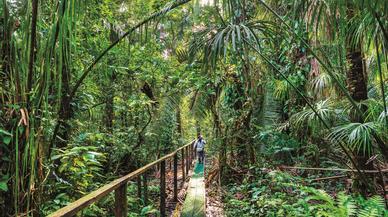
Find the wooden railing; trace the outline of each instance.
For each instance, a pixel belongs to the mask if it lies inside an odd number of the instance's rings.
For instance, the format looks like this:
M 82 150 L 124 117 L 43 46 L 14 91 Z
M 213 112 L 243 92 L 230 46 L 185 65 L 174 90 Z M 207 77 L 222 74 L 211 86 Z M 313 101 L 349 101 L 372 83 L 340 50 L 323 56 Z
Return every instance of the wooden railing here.
M 183 179 L 184 180 L 189 171 L 190 167 L 195 156 L 193 149 L 193 141 L 165 156 L 120 178 L 117 179 L 70 204 L 60 209 L 49 215 L 49 217 L 70 217 L 75 215 L 80 211 L 114 191 L 115 193 L 115 200 L 114 215 L 117 217 L 127 217 L 128 207 L 126 194 L 127 188 L 127 183 L 131 180 L 137 178 L 137 183 L 141 185 L 141 180 L 140 178 L 143 174 L 144 194 L 144 198 L 147 202 L 147 176 L 146 172 L 155 166 L 159 166 L 160 170 L 160 213 L 162 217 L 166 217 L 166 160 L 173 159 L 173 170 L 174 176 L 173 199 L 176 203 L 178 200 L 178 153 L 181 152 L 181 167 Z

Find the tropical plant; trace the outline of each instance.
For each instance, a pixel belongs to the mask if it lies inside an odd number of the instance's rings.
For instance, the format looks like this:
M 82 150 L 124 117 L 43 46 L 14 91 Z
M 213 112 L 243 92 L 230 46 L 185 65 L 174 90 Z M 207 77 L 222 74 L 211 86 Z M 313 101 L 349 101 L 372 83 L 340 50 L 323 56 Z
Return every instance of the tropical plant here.
M 164 0 L 160 1 L 120 0 L 77 1 L 73 0 L 42 1 L 0 0 L 0 216 L 33 216 L 46 215 L 112 180 L 136 169 L 168 153 L 202 133 L 208 142 L 207 152 L 214 162 L 207 183 L 220 184 L 226 189 L 227 213 L 232 216 L 257 215 L 281 216 L 332 215 L 335 211 L 342 215 L 383 215 L 376 194 L 385 194 L 384 169 L 388 157 L 387 64 L 387 16 L 388 8 L 385 0 L 376 0 L 374 4 L 361 0 L 313 0 L 303 1 L 267 0 Z M 130 182 L 128 188 L 131 216 L 156 215 L 156 201 L 150 200 L 148 206 L 134 196 L 136 185 Z M 112 212 L 114 197 L 110 195 L 82 211 L 82 216 L 105 216 Z M 292 169 L 290 175 L 270 171 L 280 169 L 279 165 L 317 167 L 311 170 Z M 318 167 L 337 166 L 338 172 L 316 172 Z M 150 195 L 160 194 L 159 187 L 150 187 Z M 353 186 L 353 193 L 361 193 L 364 198 L 346 193 Z M 302 187 L 286 183 L 304 183 Z

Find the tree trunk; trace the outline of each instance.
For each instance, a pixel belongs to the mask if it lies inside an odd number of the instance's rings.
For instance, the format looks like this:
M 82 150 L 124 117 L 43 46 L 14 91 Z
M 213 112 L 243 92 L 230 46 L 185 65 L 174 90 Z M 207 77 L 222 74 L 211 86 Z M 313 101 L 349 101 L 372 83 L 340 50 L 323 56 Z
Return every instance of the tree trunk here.
M 348 52 L 348 55 L 347 55 L 351 65 L 350 68 L 347 73 L 347 81 L 348 87 L 347 87 L 350 93 L 350 94 L 355 101 L 359 102 L 368 98 L 367 93 L 367 79 L 365 73 L 364 75 L 363 66 L 363 60 L 362 53 L 360 49 L 354 50 L 353 49 Z M 362 118 L 358 115 L 355 115 L 351 118 L 355 121 L 362 122 Z M 362 108 L 365 109 L 367 108 Z
M 70 94 L 71 76 L 71 71 L 68 60 L 71 58 L 70 48 L 69 32 L 65 30 L 67 28 L 62 28 L 63 22 L 63 17 L 65 13 L 67 6 L 67 1 L 63 1 L 59 17 L 57 21 L 56 28 L 54 36 L 54 44 L 58 41 L 59 34 L 62 29 L 63 33 L 62 38 L 62 59 L 61 78 L 61 83 L 62 87 L 61 94 L 60 108 L 58 116 L 59 116 L 59 121 L 54 130 L 53 137 L 50 145 L 49 156 L 51 155 L 51 147 L 54 147 L 54 143 L 57 148 L 64 148 L 66 147 L 71 134 L 71 127 L 68 121 L 72 118 L 73 114 L 73 108 L 71 104 Z M 55 164 L 60 164 L 59 159 L 55 161 Z M 54 48 L 50 51 L 54 56 Z M 57 142 L 57 135 L 60 138 Z M 51 76 L 54 77 L 54 75 Z M 50 91 L 53 92 L 53 90 Z
M 243 82 L 237 78 L 235 83 L 236 91 L 236 96 L 238 97 L 234 105 L 234 110 L 238 113 L 238 117 L 235 122 L 236 139 L 237 153 L 238 163 L 242 166 L 246 166 L 249 162 L 253 160 L 251 150 L 249 146 L 248 136 L 246 134 L 249 132 L 250 128 L 251 111 L 247 111 L 247 109 L 252 109 L 245 106 L 249 103 L 245 94 L 244 89 Z
M 105 125 L 108 133 L 112 134 L 113 132 L 114 109 L 114 99 L 115 91 L 113 86 L 116 80 L 116 74 L 114 70 L 112 70 L 109 76 L 109 83 L 106 87 L 105 93 L 106 92 L 107 93 L 106 97 L 105 112 Z M 111 43 L 112 43 L 117 40 L 118 36 L 112 25 L 111 27 L 110 32 L 110 39 Z M 112 56 L 108 62 L 108 66 L 114 65 L 113 64 L 114 60 Z
M 107 94 L 106 97 L 105 111 L 105 115 L 104 120 L 107 132 L 111 134 L 113 133 L 113 129 L 114 111 L 114 96 L 115 92 L 113 87 L 112 89 L 112 86 L 114 83 L 116 79 L 116 75 L 112 74 L 109 79 L 109 85 L 107 85 L 107 89 L 108 87 L 110 88 L 105 90 Z
M 357 48 L 353 48 L 348 50 L 347 56 L 350 63 L 350 67 L 346 74 L 347 82 L 347 88 L 349 92 L 352 97 L 356 102 L 360 102 L 368 98 L 367 83 L 367 78 L 364 72 L 364 67 L 363 56 L 359 45 Z M 355 161 L 358 165 L 361 170 L 373 170 L 373 163 L 366 164 L 371 155 L 365 150 L 360 149 L 359 151 L 354 151 Z M 361 193 L 366 196 L 371 186 L 366 186 L 366 184 L 360 181 L 356 181 L 355 187 L 357 191 Z M 362 117 L 355 111 L 351 113 L 351 120 L 354 122 L 358 122 L 362 123 L 364 121 Z M 367 106 L 362 105 L 361 109 L 363 112 L 367 110 Z
M 196 120 L 195 122 L 196 124 L 196 126 L 197 138 L 200 134 L 201 136 L 201 128 L 200 124 L 198 120 Z
M 64 122 L 62 126 L 60 130 L 59 128 L 58 136 L 61 138 L 58 142 L 57 148 L 62 148 L 66 147 L 70 136 L 71 127 L 69 123 L 68 122 L 71 118 L 73 113 L 72 108 L 69 97 L 70 91 L 70 87 L 71 75 L 68 65 L 67 67 L 66 55 L 67 57 L 66 48 L 63 48 L 63 62 L 61 74 L 62 80 L 61 79 L 62 84 L 61 103 L 60 120 Z
M 179 106 L 179 104 L 176 110 L 176 117 L 177 131 L 179 138 L 179 139 L 183 138 L 182 120 L 181 114 L 181 110 Z
M 73 110 L 69 96 L 70 94 L 71 71 L 70 69 L 68 60 L 70 59 L 69 46 L 70 48 L 70 42 L 66 36 L 70 33 L 64 30 L 64 37 L 62 49 L 62 57 L 61 80 L 62 85 L 61 96 L 61 103 L 60 107 L 61 109 L 59 113 L 59 119 L 63 124 L 57 130 L 57 135 L 61 138 L 58 140 L 57 147 L 60 148 L 64 148 L 66 147 L 71 134 L 71 127 L 68 121 L 72 118 L 73 114 Z M 55 162 L 59 164 L 59 160 Z M 54 137 L 54 141 L 56 141 L 55 139 Z
M 30 48 L 29 59 L 28 67 L 27 82 L 27 91 L 26 91 L 28 95 L 27 105 L 29 105 L 30 92 L 32 89 L 33 82 L 34 78 L 34 66 L 36 50 L 36 37 L 37 27 L 38 7 L 38 0 L 33 0 L 32 3 L 32 9 L 31 28 Z

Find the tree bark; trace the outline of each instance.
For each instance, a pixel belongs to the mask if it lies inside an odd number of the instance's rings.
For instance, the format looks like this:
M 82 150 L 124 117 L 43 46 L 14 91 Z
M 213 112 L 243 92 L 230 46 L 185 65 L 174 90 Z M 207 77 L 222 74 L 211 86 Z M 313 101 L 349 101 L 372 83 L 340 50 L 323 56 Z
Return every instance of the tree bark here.
M 27 86 L 27 91 L 28 97 L 26 98 L 29 98 L 30 91 L 32 90 L 33 81 L 34 65 L 35 58 L 36 38 L 37 21 L 38 11 L 38 0 L 33 0 L 32 3 L 32 9 L 31 28 L 30 48 L 29 61 L 28 67 Z
M 58 122 L 62 124 L 57 124 L 54 130 L 53 137 L 50 145 L 49 156 L 51 155 L 51 147 L 54 147 L 54 143 L 57 148 L 62 148 L 66 147 L 70 136 L 71 127 L 68 121 L 72 118 L 73 114 L 73 109 L 71 105 L 70 93 L 71 75 L 71 70 L 68 65 L 68 59 L 70 59 L 70 53 L 68 53 L 70 44 L 69 37 L 66 37 L 69 33 L 63 29 L 64 33 L 63 34 L 62 57 L 61 78 L 61 83 L 62 87 L 61 94 L 60 108 L 58 116 L 59 118 Z M 65 13 L 67 5 L 67 3 L 65 0 L 62 4 L 62 9 L 63 10 L 59 11 L 60 16 L 57 22 L 57 27 L 54 36 L 54 43 L 58 40 L 60 29 L 63 21 L 63 17 Z M 56 160 L 55 163 L 60 164 L 59 160 Z M 54 53 L 54 48 L 50 52 Z M 61 139 L 57 140 L 57 135 Z
M 71 103 L 69 98 L 70 90 L 71 74 L 70 69 L 68 65 L 68 60 L 70 56 L 67 49 L 70 45 L 69 41 L 66 38 L 63 43 L 62 50 L 62 57 L 61 80 L 62 84 L 61 97 L 61 109 L 59 117 L 64 123 L 61 129 L 58 129 L 58 134 L 61 139 L 58 142 L 58 148 L 62 148 L 66 147 L 70 136 L 71 127 L 68 122 L 71 118 L 73 114 Z M 66 31 L 64 35 L 69 35 Z
M 360 102 L 364 100 L 368 99 L 367 82 L 367 78 L 364 72 L 364 68 L 363 55 L 360 46 L 348 49 L 347 57 L 350 63 L 350 67 L 346 74 L 347 84 L 347 88 L 351 96 L 356 102 Z M 354 156 L 355 160 L 361 170 L 373 170 L 373 163 L 366 164 L 368 160 L 371 156 L 369 152 L 360 148 L 360 150 L 354 150 Z M 356 181 L 355 187 L 357 191 L 361 193 L 366 196 L 370 187 L 365 185 L 365 183 L 360 181 Z M 355 112 L 351 112 L 351 120 L 355 122 L 364 123 L 363 117 Z M 361 110 L 365 112 L 368 108 L 364 105 L 362 105 Z
M 112 87 L 116 79 L 116 76 L 113 71 L 112 73 L 114 73 L 110 76 L 109 81 L 109 85 L 107 85 L 107 86 L 106 93 L 107 93 L 106 98 L 105 111 L 105 115 L 104 120 L 107 132 L 111 134 L 113 133 L 113 129 L 114 111 L 114 96 L 115 92 L 113 87 Z
M 115 91 L 114 87 L 113 87 L 116 80 L 117 76 L 114 70 L 112 69 L 109 75 L 109 83 L 106 87 L 106 91 L 107 95 L 106 94 L 105 114 L 106 114 L 104 118 L 105 125 L 108 133 L 112 134 L 113 132 L 114 109 L 114 101 Z M 110 29 L 110 41 L 111 43 L 115 42 L 118 38 L 118 34 L 117 33 L 114 29 L 113 24 Z M 114 64 L 114 60 L 112 56 L 108 61 L 108 66 L 110 66 Z

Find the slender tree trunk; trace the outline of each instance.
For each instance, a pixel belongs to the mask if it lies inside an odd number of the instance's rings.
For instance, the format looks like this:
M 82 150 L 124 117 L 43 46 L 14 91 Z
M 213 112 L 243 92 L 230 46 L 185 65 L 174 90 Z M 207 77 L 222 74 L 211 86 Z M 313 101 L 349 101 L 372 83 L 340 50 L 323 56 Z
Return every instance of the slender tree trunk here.
M 114 85 L 116 81 L 117 76 L 113 68 L 109 67 L 114 64 L 114 57 L 109 57 L 108 62 L 108 67 L 110 71 L 109 73 L 108 71 L 108 83 L 104 85 L 103 89 L 105 94 L 104 98 L 105 102 L 105 115 L 103 116 L 103 120 L 105 127 L 106 132 L 110 134 L 111 135 L 113 135 L 113 130 L 114 128 L 113 123 L 115 118 L 114 109 L 114 102 L 115 90 Z M 113 25 L 111 23 L 109 39 L 111 43 L 112 43 L 117 40 L 118 36 L 114 29 Z M 110 164 L 106 164 L 104 168 L 105 173 L 109 171 Z M 110 147 L 113 147 L 113 143 L 109 142 L 107 145 Z M 111 155 L 109 153 L 108 158 L 111 158 Z
M 49 156 L 51 155 L 51 147 L 54 147 L 54 145 L 58 148 L 66 148 L 69 138 L 71 134 L 71 127 L 68 121 L 72 118 L 73 114 L 73 108 L 71 105 L 70 93 L 71 77 L 71 69 L 68 61 L 71 55 L 69 52 L 70 49 L 69 32 L 66 31 L 66 28 L 62 29 L 63 33 L 62 55 L 62 67 L 60 68 L 61 72 L 61 83 L 62 87 L 61 92 L 60 108 L 58 116 L 61 124 L 57 124 L 54 130 L 53 137 L 50 145 Z M 58 40 L 59 33 L 61 29 L 62 24 L 67 5 L 67 1 L 66 0 L 62 2 L 62 10 L 58 12 L 59 18 L 56 25 L 57 25 L 54 36 L 54 43 Z M 60 164 L 59 159 L 55 161 L 55 164 Z M 60 139 L 56 140 L 58 136 Z M 49 52 L 55 52 L 53 50 Z
M 10 63 L 11 59 L 11 51 L 10 47 L 11 35 L 12 33 L 9 18 L 8 8 L 5 4 L 3 10 L 3 16 L 5 17 L 0 17 L 0 37 L 1 41 L 0 46 L 0 64 L 2 68 L 3 73 L 0 74 L 0 82 L 4 88 L 5 89 L 7 89 L 8 85 L 7 85 L 10 73 L 10 69 L 11 65 Z M 2 95 L 4 94 L 1 93 L 0 98 L 0 102 L 6 104 L 4 103 L 8 101 L 7 94 Z
M 63 48 L 63 55 L 62 59 L 63 63 L 61 73 L 62 90 L 61 97 L 61 109 L 59 117 L 62 122 L 63 120 L 63 124 L 61 129 L 58 129 L 58 135 L 60 138 L 58 141 L 57 146 L 58 148 L 62 148 L 66 147 L 70 136 L 71 127 L 69 123 L 68 122 L 71 118 L 73 114 L 73 111 L 69 97 L 70 91 L 70 87 L 71 75 L 66 58 L 67 58 L 66 48 Z
M 251 85 L 251 70 L 249 58 L 249 52 L 246 45 L 244 43 L 242 48 L 237 49 L 237 55 L 240 62 L 242 68 L 239 72 L 235 77 L 235 85 L 236 101 L 234 105 L 234 110 L 237 112 L 238 116 L 235 123 L 235 128 L 236 134 L 235 139 L 237 147 L 237 151 L 238 163 L 242 166 L 246 166 L 250 162 L 254 163 L 254 154 L 247 134 L 250 130 L 250 126 L 252 111 L 251 93 L 252 89 Z M 232 5 L 232 10 L 234 10 L 234 23 L 239 24 L 248 21 L 249 19 L 246 9 L 247 5 L 246 0 L 240 1 L 231 1 Z
M 226 150 L 227 144 L 226 139 L 222 134 L 222 124 L 221 119 L 219 113 L 217 109 L 218 100 L 221 93 L 221 87 L 218 85 L 214 87 L 215 89 L 216 94 L 211 97 L 211 111 L 213 115 L 213 119 L 214 127 L 213 132 L 214 130 L 214 138 L 220 143 L 218 144 L 222 144 L 219 148 L 218 160 L 219 162 L 218 166 L 219 174 L 219 181 L 221 181 L 225 171 L 226 163 L 227 165 L 226 158 Z
M 197 138 L 200 134 L 201 136 L 202 131 L 201 133 L 201 128 L 200 124 L 198 120 L 196 120 L 196 126 Z
M 112 86 L 114 83 L 116 79 L 116 77 L 113 73 L 108 80 L 110 85 L 106 86 L 109 87 L 109 91 L 108 89 L 106 90 L 107 92 L 105 108 L 105 115 L 104 120 L 106 128 L 108 133 L 112 134 L 113 133 L 113 129 L 114 111 L 114 94 L 115 92 L 113 87 L 112 89 Z
M 179 139 L 183 138 L 182 122 L 181 111 L 180 107 L 178 106 L 176 110 L 176 118 L 177 124 L 176 122 L 177 126 L 177 131 L 179 138 Z
M 236 138 L 235 138 L 237 149 L 237 153 L 238 161 L 241 166 L 245 166 L 248 164 L 252 157 L 249 152 L 249 146 L 248 148 L 246 133 L 249 132 L 250 126 L 250 118 L 251 112 L 246 111 L 247 108 L 243 107 L 246 101 L 246 97 L 244 89 L 243 80 L 242 82 L 240 78 L 236 78 L 235 84 L 237 99 L 234 105 L 234 110 L 239 114 L 237 119 L 235 122 L 235 131 Z
M 0 4 L 4 7 L 1 8 L 3 16 L 0 19 L 0 64 L 2 73 L 0 73 L 0 83 L 1 87 L 0 98 L 0 127 L 9 132 L 16 132 L 18 129 L 14 122 L 16 119 L 20 119 L 19 114 L 10 112 L 11 108 L 1 105 L 14 104 L 21 104 L 21 84 L 19 76 L 20 71 L 12 70 L 12 61 L 14 61 L 15 56 L 12 52 L 12 33 L 18 28 L 19 24 L 17 20 L 13 21 L 9 14 L 7 3 L 8 2 L 4 1 Z M 8 183 L 8 187 L 13 190 L 4 191 L 0 191 L 0 200 L 6 201 L 0 205 L 0 216 L 10 216 L 15 215 L 15 212 L 21 210 L 21 211 L 26 209 L 20 197 L 22 190 L 23 194 L 28 187 L 21 188 L 21 184 L 24 183 L 22 178 L 16 179 L 16 174 L 20 177 L 24 175 L 19 171 L 22 167 L 20 161 L 16 161 L 17 157 L 20 157 L 26 142 L 25 134 L 19 136 L 18 148 L 16 150 L 16 142 L 11 142 L 8 146 L 0 145 L 0 156 L 9 156 L 11 161 L 4 160 L 0 158 L 0 173 L 10 173 L 12 178 Z M 15 133 L 12 137 L 16 138 Z
M 37 26 L 38 6 L 38 0 L 33 0 L 32 3 L 32 9 L 31 28 L 30 48 L 29 61 L 28 68 L 27 85 L 27 89 L 28 99 L 31 89 L 32 89 L 34 73 L 34 68 L 36 41 L 36 30 Z
M 113 133 L 113 129 L 114 111 L 114 99 L 115 91 L 113 86 L 116 80 L 116 74 L 114 70 L 113 69 L 110 73 L 109 78 L 109 83 L 106 87 L 106 91 L 107 95 L 106 94 L 105 114 L 106 114 L 105 119 L 105 124 L 107 131 L 111 134 Z M 110 31 L 110 39 L 111 43 L 112 43 L 117 40 L 118 36 L 118 35 L 115 31 L 112 24 Z M 114 61 L 113 57 L 111 57 L 108 62 L 109 66 L 113 65 Z

